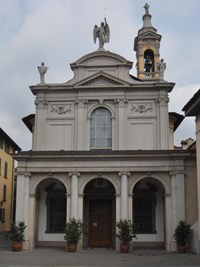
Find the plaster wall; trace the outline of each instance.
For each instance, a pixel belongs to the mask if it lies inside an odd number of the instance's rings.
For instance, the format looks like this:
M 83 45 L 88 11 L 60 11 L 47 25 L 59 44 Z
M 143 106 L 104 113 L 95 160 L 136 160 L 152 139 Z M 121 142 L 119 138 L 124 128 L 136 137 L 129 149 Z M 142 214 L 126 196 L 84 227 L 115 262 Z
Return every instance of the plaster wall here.
M 195 169 L 196 163 L 197 162 L 188 160 L 188 161 L 185 162 L 185 201 L 186 215 L 186 219 L 187 223 L 192 225 L 197 219 L 198 218 L 197 209 L 198 205 L 197 196 L 197 178 L 196 180 L 197 175 L 196 168 Z
M 105 108 L 111 111 L 112 117 L 112 150 L 129 150 L 142 149 L 146 150 L 155 149 L 168 149 L 169 144 L 168 129 L 169 125 L 168 118 L 168 107 L 165 101 L 162 103 L 157 101 L 160 93 L 162 93 L 163 99 L 167 98 L 166 92 L 150 92 L 147 99 L 145 90 L 140 91 L 134 89 L 131 93 L 131 89 L 127 98 L 124 91 L 118 91 L 119 98 L 112 92 L 106 91 L 102 100 L 102 92 L 95 91 L 96 95 L 92 96 L 94 92 L 86 88 L 83 94 L 75 97 L 70 93 L 62 94 L 58 97 L 58 92 L 56 95 L 47 93 L 45 96 L 46 102 L 45 106 L 42 102 L 43 95 L 38 95 L 37 98 L 40 103 L 36 110 L 35 132 L 34 135 L 33 150 L 90 150 L 90 120 L 92 111 L 96 108 Z M 71 101 L 66 101 L 66 99 L 75 98 Z M 59 99 L 55 101 L 56 96 Z M 77 97 L 79 98 L 77 103 Z

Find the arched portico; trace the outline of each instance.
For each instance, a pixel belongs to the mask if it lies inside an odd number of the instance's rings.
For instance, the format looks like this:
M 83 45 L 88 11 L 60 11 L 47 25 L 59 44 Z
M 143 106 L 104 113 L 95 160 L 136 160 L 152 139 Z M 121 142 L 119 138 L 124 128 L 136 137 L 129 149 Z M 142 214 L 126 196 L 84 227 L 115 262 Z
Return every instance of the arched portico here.
M 165 188 L 161 182 L 158 179 L 150 177 L 146 177 L 141 179 L 134 185 L 132 193 L 133 193 L 132 205 L 133 209 L 132 208 L 133 219 L 135 226 L 136 236 L 137 234 L 136 246 L 160 247 L 165 247 L 165 206 L 164 208 L 165 200 Z
M 116 208 L 115 193 L 115 189 L 111 182 L 104 178 L 99 177 L 93 179 L 87 183 L 84 189 L 84 209 L 83 218 L 86 231 L 85 231 L 83 239 L 83 245 L 85 248 L 90 247 L 98 247 L 115 248 L 115 221 L 116 214 L 115 210 Z
M 64 230 L 66 222 L 67 210 L 67 206 L 66 195 L 67 191 L 65 185 L 59 180 L 55 178 L 51 177 L 49 178 L 43 178 L 37 185 L 32 187 L 32 190 L 34 187 L 34 194 L 30 194 L 30 209 L 29 214 L 30 222 L 29 233 L 30 247 L 31 249 L 37 246 L 57 246 L 62 244 L 64 240 L 63 238 L 64 234 Z

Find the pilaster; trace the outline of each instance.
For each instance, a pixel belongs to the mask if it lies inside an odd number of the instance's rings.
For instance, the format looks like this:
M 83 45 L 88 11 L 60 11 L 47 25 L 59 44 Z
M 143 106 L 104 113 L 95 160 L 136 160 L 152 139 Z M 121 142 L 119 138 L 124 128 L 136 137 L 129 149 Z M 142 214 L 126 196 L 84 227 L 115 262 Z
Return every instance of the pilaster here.
M 185 187 L 184 174 L 183 172 L 179 172 L 173 171 L 175 172 L 170 172 L 171 180 L 171 219 L 172 217 L 171 224 L 171 251 L 176 251 L 176 243 L 173 236 L 175 229 L 178 224 L 180 220 L 185 220 Z

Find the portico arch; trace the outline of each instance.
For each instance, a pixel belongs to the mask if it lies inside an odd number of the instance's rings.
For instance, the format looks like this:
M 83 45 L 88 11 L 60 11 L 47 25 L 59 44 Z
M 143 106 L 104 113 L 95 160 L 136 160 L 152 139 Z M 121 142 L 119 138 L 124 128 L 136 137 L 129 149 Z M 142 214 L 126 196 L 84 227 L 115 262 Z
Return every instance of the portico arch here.
M 35 220 L 35 246 L 59 246 L 64 244 L 63 240 L 64 230 L 66 222 L 67 210 L 67 202 L 66 197 L 67 191 L 65 186 L 60 180 L 55 178 L 50 177 L 42 180 L 38 183 L 34 190 L 35 194 L 35 202 L 36 200 L 35 209 L 35 218 L 32 218 L 32 220 Z
M 136 234 L 138 239 L 136 241 L 138 246 L 164 247 L 165 237 L 165 211 L 164 204 L 165 188 L 161 182 L 158 179 L 150 177 L 146 177 L 141 179 L 135 183 L 132 193 L 133 193 L 132 205 L 133 209 L 132 211 Z
M 86 231 L 84 235 L 83 242 L 83 246 L 87 248 L 88 247 L 99 247 L 114 248 L 115 244 L 115 234 L 114 236 L 115 228 L 115 223 L 116 211 L 115 213 L 116 206 L 115 195 L 116 191 L 112 183 L 106 179 L 101 177 L 96 177 L 87 183 L 84 189 L 84 211 L 83 218 Z

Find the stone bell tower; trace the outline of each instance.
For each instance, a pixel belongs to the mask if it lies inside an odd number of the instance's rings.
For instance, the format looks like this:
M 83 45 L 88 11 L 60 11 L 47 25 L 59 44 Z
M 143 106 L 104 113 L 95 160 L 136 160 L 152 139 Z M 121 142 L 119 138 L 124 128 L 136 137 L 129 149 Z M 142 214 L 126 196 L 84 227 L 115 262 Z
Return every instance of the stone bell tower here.
M 159 75 L 157 67 L 157 65 L 160 60 L 160 54 L 159 50 L 160 46 L 160 42 L 162 37 L 161 35 L 157 34 L 157 29 L 152 26 L 151 19 L 152 16 L 149 12 L 149 5 L 146 3 L 144 7 L 145 11 L 145 13 L 143 16 L 143 26 L 138 32 L 138 34 L 134 42 L 134 50 L 136 51 L 137 65 L 137 77 L 140 79 L 159 79 Z

